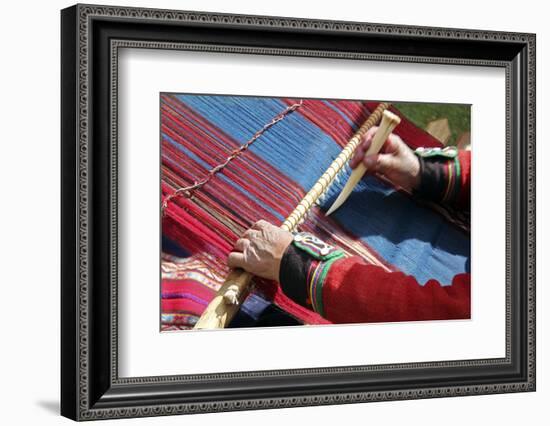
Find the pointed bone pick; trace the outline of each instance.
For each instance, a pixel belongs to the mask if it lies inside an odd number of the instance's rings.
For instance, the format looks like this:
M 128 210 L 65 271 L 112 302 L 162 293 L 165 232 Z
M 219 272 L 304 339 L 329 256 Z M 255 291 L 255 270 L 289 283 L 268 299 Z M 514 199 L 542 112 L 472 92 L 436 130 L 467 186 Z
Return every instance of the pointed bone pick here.
M 379 127 L 366 154 L 367 155 L 373 155 L 378 153 L 392 131 L 401 121 L 398 116 L 386 110 L 384 113 Z M 337 198 L 325 215 L 328 216 L 339 208 L 347 199 L 353 190 L 353 189 L 367 171 L 366 166 L 361 162 L 351 174 L 346 184 Z

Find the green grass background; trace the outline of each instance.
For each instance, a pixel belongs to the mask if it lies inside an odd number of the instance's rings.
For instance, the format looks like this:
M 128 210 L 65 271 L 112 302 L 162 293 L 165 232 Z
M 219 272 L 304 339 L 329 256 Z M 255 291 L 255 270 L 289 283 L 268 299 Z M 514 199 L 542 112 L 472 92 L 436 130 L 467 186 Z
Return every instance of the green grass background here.
M 420 128 L 425 129 L 429 122 L 437 119 L 444 118 L 448 119 L 451 132 L 451 137 L 447 145 L 456 145 L 457 139 L 462 133 L 470 131 L 471 116 L 470 109 L 470 105 L 443 104 L 425 103 L 393 103 L 393 105 L 411 121 Z

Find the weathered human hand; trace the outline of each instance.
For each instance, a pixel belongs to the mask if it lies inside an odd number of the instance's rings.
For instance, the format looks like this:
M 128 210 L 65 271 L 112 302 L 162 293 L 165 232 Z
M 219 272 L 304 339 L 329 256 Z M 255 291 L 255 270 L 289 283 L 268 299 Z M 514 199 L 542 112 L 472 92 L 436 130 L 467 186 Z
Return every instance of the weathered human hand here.
M 229 255 L 227 263 L 231 267 L 239 267 L 257 276 L 268 279 L 279 281 L 279 271 L 282 258 L 288 246 L 292 241 L 293 237 L 291 233 L 273 225 L 264 220 L 260 220 L 249 229 L 243 235 L 236 243 L 234 249 Z
M 367 174 L 377 174 L 381 175 L 389 180 L 393 183 L 407 190 L 411 191 L 419 186 L 420 182 L 420 164 L 418 158 L 408 146 L 403 141 L 400 137 L 392 133 L 385 142 L 378 154 L 372 155 L 365 155 L 378 128 L 373 126 L 365 135 L 363 140 L 355 151 L 354 155 L 350 161 L 350 165 L 352 169 L 356 168 L 362 161 L 367 168 Z

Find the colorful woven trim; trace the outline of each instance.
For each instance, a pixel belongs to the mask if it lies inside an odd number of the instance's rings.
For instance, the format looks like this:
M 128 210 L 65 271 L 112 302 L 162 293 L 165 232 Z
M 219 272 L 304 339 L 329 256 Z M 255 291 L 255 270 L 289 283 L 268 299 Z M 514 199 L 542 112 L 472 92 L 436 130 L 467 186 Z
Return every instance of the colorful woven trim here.
M 294 246 L 307 253 L 314 258 L 318 260 L 328 260 L 343 253 L 342 250 L 337 247 L 329 245 L 312 234 L 307 232 L 301 232 L 294 235 L 293 242 Z
M 443 201 L 449 202 L 453 201 L 457 199 L 460 191 L 461 173 L 460 163 L 458 157 L 455 157 L 453 160 L 448 162 L 447 167 L 447 183 L 445 192 L 443 196 Z
M 415 153 L 419 156 L 425 158 L 438 157 L 442 157 L 452 159 L 458 156 L 458 150 L 455 146 L 452 146 L 443 148 L 437 147 L 428 147 L 430 148 L 423 147 L 419 147 L 415 149 Z
M 308 298 L 312 306 L 313 310 L 323 317 L 325 316 L 323 298 L 323 284 L 332 264 L 337 260 L 346 256 L 341 251 L 326 261 L 313 261 L 310 266 L 308 273 L 307 282 Z

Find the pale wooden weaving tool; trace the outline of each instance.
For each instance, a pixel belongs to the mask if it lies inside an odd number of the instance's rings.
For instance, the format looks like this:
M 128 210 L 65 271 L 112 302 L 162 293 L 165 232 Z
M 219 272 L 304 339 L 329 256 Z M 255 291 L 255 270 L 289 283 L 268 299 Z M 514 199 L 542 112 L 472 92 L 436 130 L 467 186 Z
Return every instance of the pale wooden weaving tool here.
M 395 127 L 400 123 L 401 119 L 396 115 L 391 112 L 386 110 L 383 114 L 381 123 L 375 134 L 369 147 L 365 155 L 374 155 L 378 153 L 389 136 Z M 349 179 L 339 195 L 332 205 L 326 213 L 327 217 L 336 210 L 344 203 L 351 193 L 356 185 L 367 171 L 367 168 L 362 161 L 350 175 Z
M 378 122 L 389 107 L 390 103 L 380 103 L 378 106 L 353 136 L 340 153 L 282 224 L 281 228 L 288 231 L 293 231 L 302 220 L 310 209 L 327 189 L 352 156 L 355 150 L 362 140 L 365 133 Z M 209 329 L 226 328 L 239 309 L 239 305 L 247 296 L 253 275 L 241 269 L 233 269 L 195 325 L 193 329 Z

